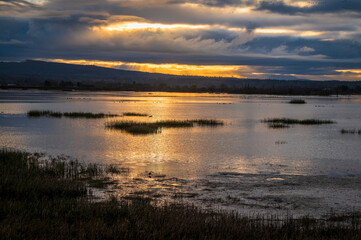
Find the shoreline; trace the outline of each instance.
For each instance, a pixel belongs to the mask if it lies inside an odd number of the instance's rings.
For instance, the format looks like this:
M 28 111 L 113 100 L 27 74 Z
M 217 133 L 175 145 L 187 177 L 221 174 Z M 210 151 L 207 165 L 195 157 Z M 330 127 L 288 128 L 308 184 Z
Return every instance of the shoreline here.
M 18 90 L 23 91 L 32 90 L 47 91 L 70 92 L 137 92 L 141 93 L 154 92 L 181 93 L 186 93 L 184 94 L 193 93 L 197 93 L 220 94 L 225 94 L 246 95 L 279 96 L 296 96 L 313 97 L 311 96 L 318 97 L 335 97 L 342 96 L 340 97 L 351 96 L 361 96 L 361 92 L 349 93 L 335 93 L 325 94 L 319 93 L 321 94 L 314 94 L 312 91 L 308 94 L 295 92 L 295 93 L 272 92 L 258 91 L 245 92 L 223 91 L 206 91 L 208 90 L 200 91 L 194 91 L 160 90 L 153 89 L 141 90 L 116 89 L 111 89 L 103 88 L 105 89 L 83 88 L 62 88 L 54 87 L 50 88 L 46 87 L 40 87 L 18 86 L 10 86 L 12 87 L 4 86 L 0 86 L 0 90 Z

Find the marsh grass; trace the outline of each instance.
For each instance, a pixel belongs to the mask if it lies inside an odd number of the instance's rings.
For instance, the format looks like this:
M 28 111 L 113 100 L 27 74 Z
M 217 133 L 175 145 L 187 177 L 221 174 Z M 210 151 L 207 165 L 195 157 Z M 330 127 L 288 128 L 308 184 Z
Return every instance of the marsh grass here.
M 302 99 L 292 99 L 288 102 L 291 104 L 306 104 L 306 101 Z
M 315 125 L 328 124 L 332 124 L 336 123 L 336 122 L 329 120 L 310 119 L 301 120 L 285 118 L 273 118 L 271 119 L 264 119 L 263 122 L 271 124 L 278 124 L 295 125 L 295 124 L 302 125 Z
M 224 125 L 224 122 L 219 120 L 211 119 L 198 119 L 194 120 L 191 120 L 191 122 L 198 124 L 200 126 L 217 126 Z
M 146 117 L 150 115 L 142 113 L 130 112 L 126 112 L 122 114 L 124 115 L 122 116 L 133 116 Z
M 142 135 L 156 133 L 161 130 L 159 126 L 154 124 L 155 123 L 147 123 L 131 121 L 114 121 L 112 122 L 106 123 L 106 127 L 111 129 L 115 129 L 124 131 L 130 133 L 134 135 Z
M 120 115 L 114 114 L 97 113 L 83 112 L 66 112 L 62 115 L 64 115 L 64 117 L 73 118 L 85 118 L 89 119 L 94 118 L 101 118 L 116 117 Z
M 51 117 L 60 118 L 64 115 L 63 114 L 59 112 L 47 111 L 42 111 L 32 110 L 27 113 L 28 118 L 29 117 Z
M 94 119 L 101 118 L 116 117 L 120 115 L 114 114 L 97 113 L 83 112 L 65 112 L 65 113 L 49 111 L 45 111 L 31 110 L 32 111 L 28 111 L 27 116 L 30 117 L 51 117 L 60 118 L 64 116 L 64 117 L 71 118 L 79 118 Z
M 342 129 L 340 132 L 343 134 L 361 134 L 361 129 L 357 130 L 358 129 Z
M 85 182 L 81 180 L 83 174 L 98 175 L 102 170 L 95 170 L 96 165 L 83 166 L 75 161 L 68 162 L 61 158 L 56 158 L 44 162 L 40 155 L 2 149 L 0 155 L 0 233 L 1 239 L 165 239 L 361 239 L 361 233 L 360 214 L 353 214 L 345 216 L 334 215 L 325 220 L 318 220 L 307 217 L 299 219 L 288 218 L 282 221 L 276 217 L 258 216 L 254 218 L 250 218 L 234 213 L 204 211 L 194 206 L 168 203 L 161 206 L 151 205 L 151 199 L 136 197 L 124 201 L 111 197 L 106 201 L 94 202 L 87 198 L 87 188 Z M 99 187 L 104 187 L 104 182 L 97 182 L 92 182 Z
M 142 135 L 160 133 L 162 128 L 185 128 L 194 127 L 194 125 L 205 126 L 214 126 L 223 125 L 223 122 L 219 120 L 207 119 L 197 119 L 195 120 L 166 120 L 154 122 L 147 122 L 125 121 L 115 121 L 106 123 L 106 127 L 110 129 L 116 129 L 124 131 L 130 133 L 134 135 Z

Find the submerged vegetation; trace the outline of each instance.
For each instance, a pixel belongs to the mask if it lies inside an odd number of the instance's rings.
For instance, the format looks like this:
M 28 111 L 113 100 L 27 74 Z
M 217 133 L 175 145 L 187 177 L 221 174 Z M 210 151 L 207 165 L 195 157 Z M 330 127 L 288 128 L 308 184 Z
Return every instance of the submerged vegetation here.
M 357 134 L 361 135 L 361 129 L 357 130 L 358 129 L 342 129 L 341 132 L 343 134 Z
M 83 112 L 65 112 L 65 113 L 49 111 L 44 111 L 32 110 L 27 113 L 28 118 L 29 117 L 55 117 L 60 118 L 64 116 L 64 117 L 71 118 L 86 118 L 88 119 L 93 118 L 97 118 L 116 117 L 120 115 L 114 114 L 97 113 Z
M 278 129 L 281 128 L 288 128 L 291 126 L 283 123 L 269 123 L 268 126 L 270 128 Z
M 162 128 L 184 128 L 193 127 L 194 125 L 205 126 L 216 126 L 225 124 L 221 120 L 207 119 L 197 119 L 195 120 L 166 120 L 154 122 L 146 122 L 124 121 L 115 121 L 106 123 L 106 127 L 112 129 L 117 129 L 136 135 L 141 135 L 159 133 Z
M 276 218 L 261 216 L 254 218 L 245 217 L 238 214 L 204 211 L 192 206 L 168 203 L 161 206 L 156 206 L 150 203 L 149 199 L 137 198 L 127 201 L 111 197 L 107 201 L 95 202 L 90 200 L 87 194 L 90 190 L 83 180 L 99 174 L 102 170 L 95 165 L 84 167 L 73 161 L 68 162 L 61 159 L 54 159 L 44 162 L 39 154 L 32 154 L 2 149 L 0 155 L 0 233 L 1 239 L 149 239 L 361 239 L 361 228 L 360 215 L 355 213 L 347 216 L 332 216 L 324 220 L 319 220 L 306 217 L 299 219 L 288 218 L 282 221 Z M 98 185 L 95 178 L 93 184 Z
M 302 99 L 292 99 L 288 102 L 291 104 L 306 104 L 306 101 Z
M 297 124 L 300 125 L 314 125 L 329 124 L 333 124 L 336 122 L 329 120 L 310 119 L 308 119 L 302 120 L 286 118 L 273 118 L 269 119 L 264 119 L 263 122 L 271 124 L 276 124 L 293 125 Z

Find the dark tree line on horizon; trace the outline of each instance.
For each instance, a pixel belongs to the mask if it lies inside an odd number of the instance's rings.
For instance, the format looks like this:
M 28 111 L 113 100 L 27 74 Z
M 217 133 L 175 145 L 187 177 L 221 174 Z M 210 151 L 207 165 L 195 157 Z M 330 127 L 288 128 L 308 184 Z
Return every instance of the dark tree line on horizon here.
M 151 84 L 150 83 L 128 82 L 120 82 L 118 83 L 105 81 L 91 82 L 78 82 L 68 81 L 46 80 L 41 83 L 36 84 L 32 81 L 24 81 L 19 84 L 4 85 L 0 87 L 3 89 L 20 88 L 22 89 L 33 88 L 48 90 L 70 90 L 111 91 L 153 91 L 176 92 L 193 92 L 202 93 L 206 92 L 213 93 L 248 94 L 267 94 L 290 95 L 320 95 L 324 96 L 331 95 L 348 95 L 361 94 L 361 84 L 349 87 L 347 84 L 343 85 L 338 84 L 335 86 L 326 87 L 320 86 L 311 87 L 308 81 L 305 87 L 299 86 L 300 84 L 280 86 L 278 84 L 272 85 L 258 86 L 247 83 L 240 86 L 230 86 L 223 83 L 218 85 L 204 86 L 200 86 L 196 84 L 186 85 L 171 85 L 163 82 Z M 278 80 L 269 80 L 272 81 L 280 81 Z M 262 80 L 254 80 L 258 82 Z M 286 82 L 293 82 L 291 81 L 283 81 Z

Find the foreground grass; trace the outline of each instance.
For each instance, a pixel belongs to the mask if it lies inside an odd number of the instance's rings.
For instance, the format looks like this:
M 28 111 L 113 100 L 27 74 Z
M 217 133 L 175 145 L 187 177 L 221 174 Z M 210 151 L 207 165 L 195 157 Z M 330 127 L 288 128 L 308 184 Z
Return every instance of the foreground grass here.
M 329 120 L 310 119 L 300 120 L 296 119 L 284 118 L 270 118 L 272 119 L 267 119 L 263 120 L 263 122 L 271 124 L 276 124 L 295 125 L 295 124 L 302 125 L 315 125 L 328 124 L 332 124 L 336 122 Z
M 49 111 L 44 111 L 32 110 L 27 113 L 28 118 L 29 117 L 55 117 L 60 118 L 64 116 L 64 117 L 71 118 L 85 118 L 89 119 L 93 118 L 94 119 L 98 118 L 115 117 L 120 116 L 116 114 L 113 114 L 97 113 L 83 112 L 65 112 L 65 113 Z
M 306 104 L 306 101 L 302 99 L 292 99 L 288 102 L 291 104 Z
M 334 217 L 328 221 L 318 221 L 314 219 L 304 218 L 296 220 L 288 219 L 284 221 L 268 220 L 262 217 L 255 219 L 251 219 L 235 214 L 226 214 L 218 212 L 205 212 L 191 206 L 169 204 L 159 207 L 151 205 L 147 199 L 135 199 L 131 202 L 119 201 L 113 197 L 103 202 L 93 202 L 87 199 L 87 189 L 83 177 L 97 175 L 100 170 L 95 165 L 85 168 L 75 162 L 67 162 L 57 159 L 45 162 L 40 160 L 40 155 L 31 154 L 3 149 L 0 153 L 0 232 L 1 239 L 357 239 L 361 239 L 360 222 L 360 216 L 355 215 L 338 217 Z
M 115 121 L 106 123 L 106 127 L 112 129 L 116 129 L 120 130 L 136 135 L 142 135 L 159 133 L 162 128 L 184 128 L 193 127 L 194 125 L 205 126 L 209 126 L 213 127 L 225 124 L 221 120 L 207 119 L 197 119 L 195 120 L 168 120 L 153 122 L 146 122 L 124 121 Z

